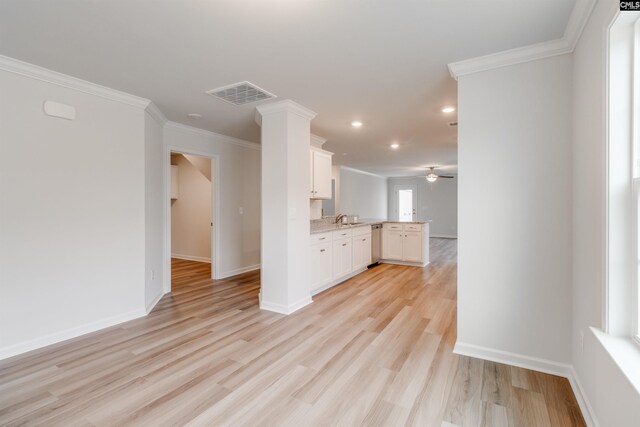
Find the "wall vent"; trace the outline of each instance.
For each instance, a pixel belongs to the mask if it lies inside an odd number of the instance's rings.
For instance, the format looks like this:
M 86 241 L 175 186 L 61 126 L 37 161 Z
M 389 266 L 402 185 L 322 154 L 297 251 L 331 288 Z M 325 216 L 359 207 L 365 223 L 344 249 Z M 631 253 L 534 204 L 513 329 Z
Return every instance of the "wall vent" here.
M 247 81 L 245 81 L 206 91 L 207 94 L 232 104 L 237 105 L 242 105 L 268 99 L 275 98 L 275 95 Z

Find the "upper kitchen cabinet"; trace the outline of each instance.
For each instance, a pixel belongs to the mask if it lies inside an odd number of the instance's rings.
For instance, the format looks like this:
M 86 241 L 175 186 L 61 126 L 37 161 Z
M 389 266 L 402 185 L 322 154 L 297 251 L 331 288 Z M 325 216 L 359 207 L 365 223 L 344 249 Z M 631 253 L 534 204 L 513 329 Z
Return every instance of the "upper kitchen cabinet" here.
M 310 154 L 310 199 L 331 199 L 332 197 L 331 179 L 332 171 L 332 153 L 316 148 L 312 147 Z

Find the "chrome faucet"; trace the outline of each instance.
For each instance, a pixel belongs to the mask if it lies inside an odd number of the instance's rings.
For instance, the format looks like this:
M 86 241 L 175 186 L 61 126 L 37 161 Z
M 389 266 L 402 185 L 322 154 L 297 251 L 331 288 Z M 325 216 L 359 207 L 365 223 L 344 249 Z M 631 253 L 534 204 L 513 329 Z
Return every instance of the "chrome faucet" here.
M 336 222 L 336 224 L 340 222 L 342 219 L 346 217 L 346 215 L 344 214 L 340 214 L 336 216 L 335 224 Z

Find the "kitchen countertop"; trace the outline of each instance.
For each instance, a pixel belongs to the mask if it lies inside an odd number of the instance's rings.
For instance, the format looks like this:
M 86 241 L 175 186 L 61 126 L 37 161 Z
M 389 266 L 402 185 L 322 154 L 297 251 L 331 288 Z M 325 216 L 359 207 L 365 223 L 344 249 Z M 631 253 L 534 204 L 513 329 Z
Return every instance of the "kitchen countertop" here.
M 354 228 L 365 226 L 369 226 L 377 224 L 392 223 L 417 224 L 421 224 L 430 223 L 432 220 L 424 221 L 403 221 L 405 222 L 374 219 L 360 219 L 358 223 L 352 224 L 328 224 L 319 226 L 311 229 L 310 234 L 315 234 L 338 230 Z

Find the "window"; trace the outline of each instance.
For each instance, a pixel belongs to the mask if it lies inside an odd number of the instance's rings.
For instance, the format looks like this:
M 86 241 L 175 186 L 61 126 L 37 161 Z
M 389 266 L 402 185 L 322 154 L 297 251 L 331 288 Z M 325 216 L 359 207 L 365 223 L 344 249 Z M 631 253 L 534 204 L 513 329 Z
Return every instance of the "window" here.
M 635 53 L 640 51 L 640 40 L 638 28 L 640 14 L 620 13 L 610 28 L 609 41 L 608 122 L 607 207 L 607 284 L 605 288 L 605 310 L 603 320 L 603 330 L 614 335 L 632 337 L 640 344 L 640 318 L 639 314 L 640 302 L 640 153 L 638 117 L 640 110 L 640 55 Z

